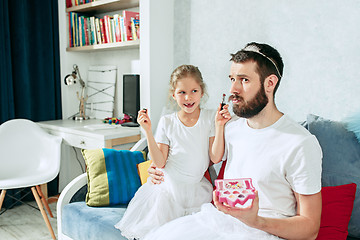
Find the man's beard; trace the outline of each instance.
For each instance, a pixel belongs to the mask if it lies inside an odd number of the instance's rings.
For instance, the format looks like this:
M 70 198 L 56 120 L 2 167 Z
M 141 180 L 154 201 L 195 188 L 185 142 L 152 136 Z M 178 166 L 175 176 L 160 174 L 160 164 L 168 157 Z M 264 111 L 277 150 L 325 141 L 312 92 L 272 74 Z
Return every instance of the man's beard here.
M 236 99 L 240 101 L 240 104 L 233 104 L 233 112 L 238 116 L 244 118 L 250 118 L 255 116 L 261 112 L 267 104 L 268 103 L 268 99 L 265 93 L 264 87 L 262 85 L 261 87 L 253 99 L 250 100 L 245 102 L 245 101 L 241 96 L 237 95 L 232 95 L 229 97 L 229 101 L 230 101 L 235 98 Z

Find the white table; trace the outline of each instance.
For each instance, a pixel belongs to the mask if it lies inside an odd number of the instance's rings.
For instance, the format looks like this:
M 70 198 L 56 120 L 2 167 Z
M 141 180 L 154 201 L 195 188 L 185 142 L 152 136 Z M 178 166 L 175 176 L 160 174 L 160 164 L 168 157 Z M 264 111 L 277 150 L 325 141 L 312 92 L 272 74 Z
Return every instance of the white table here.
M 81 174 L 85 167 L 80 165 L 85 163 L 84 162 L 80 163 L 73 160 L 79 160 L 79 149 L 87 149 L 110 148 L 120 145 L 137 142 L 141 137 L 139 127 L 123 127 L 120 125 L 110 125 L 102 122 L 104 120 L 95 119 L 76 121 L 68 119 L 69 120 L 57 120 L 37 122 L 41 127 L 51 134 L 62 137 L 63 141 L 61 162 L 59 178 L 59 192 L 74 178 Z M 45 186 L 42 186 L 43 193 L 47 197 L 47 190 Z M 74 148 L 74 152 L 71 148 Z
M 112 148 L 113 146 L 136 142 L 140 139 L 140 127 L 123 127 L 120 125 L 110 125 L 102 122 L 102 120 L 96 119 L 92 119 L 81 121 L 67 120 L 58 120 L 38 122 L 39 125 L 51 134 L 63 137 L 63 142 L 68 145 L 79 148 L 84 149 L 107 148 Z

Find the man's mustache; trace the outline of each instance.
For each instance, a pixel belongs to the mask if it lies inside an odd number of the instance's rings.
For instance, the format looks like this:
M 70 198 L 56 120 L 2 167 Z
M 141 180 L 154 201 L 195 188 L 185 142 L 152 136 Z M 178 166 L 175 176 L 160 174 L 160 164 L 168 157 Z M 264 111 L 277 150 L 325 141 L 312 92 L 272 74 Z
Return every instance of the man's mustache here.
M 243 102 L 244 100 L 241 96 L 234 94 L 232 95 L 230 95 L 228 99 L 228 102 L 233 101 L 231 100 L 235 99 L 239 101 Z

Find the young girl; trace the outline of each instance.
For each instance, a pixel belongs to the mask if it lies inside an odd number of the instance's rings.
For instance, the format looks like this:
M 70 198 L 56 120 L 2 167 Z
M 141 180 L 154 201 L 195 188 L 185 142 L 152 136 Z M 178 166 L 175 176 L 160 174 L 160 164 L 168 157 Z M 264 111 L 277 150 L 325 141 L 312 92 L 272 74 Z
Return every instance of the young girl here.
M 155 139 L 152 132 L 151 123 L 146 110 L 140 110 L 138 116 L 138 122 L 145 131 L 147 139 L 149 152 L 151 158 L 156 167 L 162 170 L 164 174 L 164 182 L 160 184 L 152 184 L 150 180 L 140 188 L 130 202 L 122 220 L 114 226 L 121 230 L 122 235 L 129 239 L 141 239 L 150 231 L 176 218 L 199 211 L 201 204 L 211 202 L 213 188 L 210 182 L 203 176 L 209 165 L 209 157 L 215 164 L 221 160 L 224 150 L 224 138 L 223 133 L 225 124 L 231 117 L 226 105 L 222 111 L 219 106 L 215 119 L 216 130 L 214 134 L 214 115 L 212 111 L 200 109 L 200 101 L 205 93 L 205 86 L 199 69 L 191 65 L 181 65 L 173 71 L 170 81 L 170 94 L 180 108 L 178 112 L 163 116 L 160 120 L 158 125 Z

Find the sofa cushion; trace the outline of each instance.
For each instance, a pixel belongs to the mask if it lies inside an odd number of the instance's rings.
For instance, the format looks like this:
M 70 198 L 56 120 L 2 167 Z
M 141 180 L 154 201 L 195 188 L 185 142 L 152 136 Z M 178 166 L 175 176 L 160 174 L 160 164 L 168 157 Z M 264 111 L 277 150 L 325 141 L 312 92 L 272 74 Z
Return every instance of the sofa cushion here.
M 359 142 L 360 142 L 360 112 L 355 113 L 355 114 L 350 116 L 346 119 L 345 120 L 346 124 L 346 128 L 351 131 L 355 134 Z
M 322 187 L 322 207 L 321 224 L 317 240 L 345 240 L 348 235 L 348 225 L 352 212 L 356 189 L 356 184 L 349 184 L 345 185 L 336 186 L 328 187 Z
M 123 240 L 127 240 L 121 234 L 121 232 L 113 226 L 122 218 L 122 217 L 126 209 L 126 205 L 117 205 L 109 207 L 91 207 L 87 206 L 83 200 L 82 202 L 76 202 L 68 204 L 63 207 L 62 216 L 62 225 L 63 233 L 69 237 L 73 239 L 82 240 L 116 239 Z
M 144 161 L 144 154 L 138 151 L 120 150 L 108 149 L 104 148 L 102 149 L 87 150 L 83 149 L 82 152 L 87 168 L 88 186 L 88 191 L 86 197 L 86 203 L 90 206 L 104 206 L 120 204 L 127 204 L 132 198 L 137 190 L 141 185 L 136 165 Z
M 360 145 L 356 138 L 354 133 L 346 129 L 345 123 L 341 122 L 332 121 L 313 115 L 308 115 L 307 120 L 307 126 L 309 131 L 316 136 L 322 148 L 323 153 L 322 174 L 322 186 L 335 186 L 354 183 L 360 186 Z M 360 191 L 358 186 L 356 193 L 356 197 L 348 230 L 350 236 L 360 238 Z
M 137 164 L 138 173 L 140 178 L 141 182 L 142 185 L 146 183 L 149 176 L 149 175 L 148 171 L 147 171 L 150 166 L 152 162 L 152 160 L 150 160 Z

